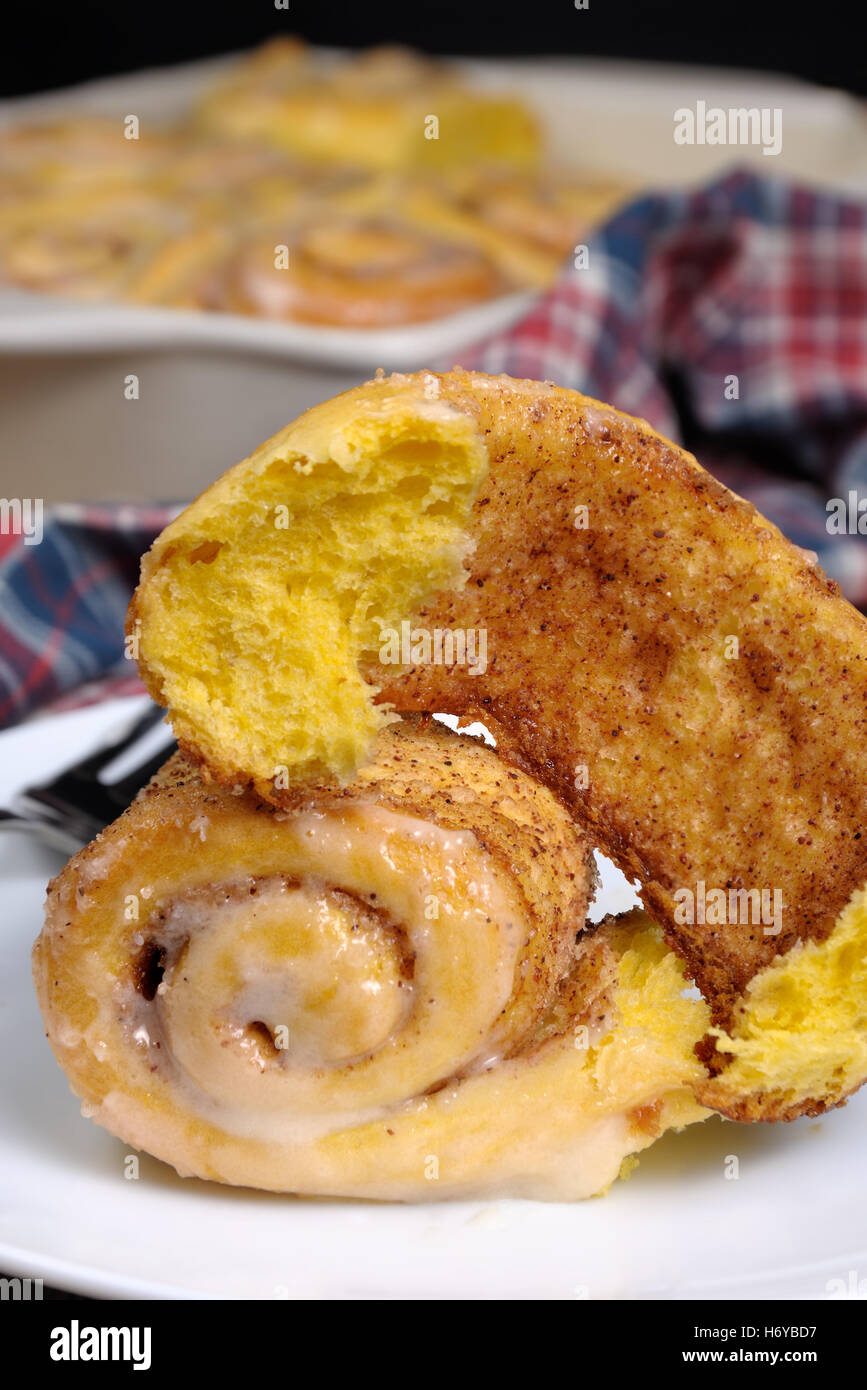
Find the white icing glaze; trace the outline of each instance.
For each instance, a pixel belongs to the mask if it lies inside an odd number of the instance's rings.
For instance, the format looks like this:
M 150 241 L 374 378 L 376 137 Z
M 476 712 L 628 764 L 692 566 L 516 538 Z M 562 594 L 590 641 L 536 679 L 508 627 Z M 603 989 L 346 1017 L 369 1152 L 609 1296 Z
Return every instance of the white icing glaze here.
M 129 937 L 132 954 L 150 939 L 164 952 L 164 976 L 152 1000 L 146 1000 L 130 978 L 119 980 L 114 1001 L 128 1045 L 140 1052 L 140 1067 L 177 1090 L 183 1105 L 228 1133 L 278 1142 L 305 1142 L 332 1131 L 386 1115 L 449 1077 L 494 1064 L 489 1036 L 513 992 L 517 959 L 530 929 L 472 832 L 448 830 L 369 802 L 335 815 L 310 810 L 281 823 L 306 871 L 302 877 L 239 880 L 177 898 L 147 929 L 139 924 Z

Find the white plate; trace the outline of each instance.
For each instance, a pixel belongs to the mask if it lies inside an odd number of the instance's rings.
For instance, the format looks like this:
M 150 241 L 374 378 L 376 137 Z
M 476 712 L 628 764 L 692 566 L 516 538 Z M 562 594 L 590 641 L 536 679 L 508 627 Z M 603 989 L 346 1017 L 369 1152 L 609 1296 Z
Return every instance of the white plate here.
M 534 291 L 515 292 L 423 324 L 385 329 L 350 329 L 269 321 L 246 316 L 119 304 L 85 304 L 0 286 L 0 352 L 21 354 L 113 352 L 135 350 L 203 348 L 231 350 L 293 360 L 329 368 L 345 368 L 368 374 L 381 364 L 398 364 L 407 371 L 420 369 L 428 362 L 509 328 L 528 312 L 537 296 Z
M 867 1276 L 867 1205 L 864 1201 L 863 1155 L 867 1144 L 867 1106 L 862 1097 L 818 1122 L 748 1127 L 713 1120 L 656 1144 L 627 1183 L 616 1184 L 607 1198 L 569 1206 L 510 1201 L 405 1206 L 286 1198 L 177 1178 L 173 1170 L 145 1156 L 138 1182 L 123 1179 L 124 1146 L 83 1118 L 45 1042 L 30 978 L 29 949 L 40 927 L 45 881 L 60 865 L 54 855 L 16 836 L 0 836 L 0 876 L 4 947 L 0 986 L 0 1269 L 84 1292 L 114 1297 L 179 1298 L 707 1298 L 826 1297 L 831 1279 L 851 1288 Z M 49 775 L 84 750 L 134 708 L 128 700 L 37 721 L 0 736 L 0 805 L 22 785 Z M 611 878 L 604 907 L 620 908 L 624 898 Z M 739 1158 L 739 1179 L 724 1177 L 729 1154 Z

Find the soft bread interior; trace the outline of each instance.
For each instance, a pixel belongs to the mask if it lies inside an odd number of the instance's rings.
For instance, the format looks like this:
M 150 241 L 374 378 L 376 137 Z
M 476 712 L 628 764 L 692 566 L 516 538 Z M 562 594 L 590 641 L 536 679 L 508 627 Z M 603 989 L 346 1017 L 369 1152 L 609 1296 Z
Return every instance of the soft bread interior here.
M 855 893 L 826 940 L 801 942 L 754 977 L 737 1009 L 730 1033 L 718 1028 L 709 1030 L 720 1052 L 733 1058 L 722 1074 L 700 1092 L 706 1103 L 738 1120 L 756 1119 L 756 1095 L 761 1096 L 762 1119 L 810 1109 L 809 1100 L 820 1095 L 824 1098 L 817 1111 L 842 1102 L 867 1076 L 867 885 Z
M 401 622 L 437 590 L 465 582 L 466 525 L 473 499 L 487 467 L 487 454 L 471 419 L 441 402 L 384 397 L 371 408 L 348 417 L 334 401 L 312 411 L 235 468 L 164 531 L 143 563 L 143 581 L 130 612 L 129 631 L 138 640 L 140 662 L 154 697 L 169 707 L 178 739 L 202 756 L 221 780 L 253 781 L 264 791 L 328 774 L 347 779 L 365 759 L 376 731 L 396 717 L 372 702 L 376 690 L 361 677 L 358 661 L 379 649 L 382 626 Z

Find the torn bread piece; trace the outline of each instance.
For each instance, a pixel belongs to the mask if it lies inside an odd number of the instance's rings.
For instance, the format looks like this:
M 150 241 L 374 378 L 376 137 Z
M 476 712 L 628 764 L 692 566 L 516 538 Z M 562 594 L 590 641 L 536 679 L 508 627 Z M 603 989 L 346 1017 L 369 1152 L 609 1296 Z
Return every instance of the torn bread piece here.
M 146 559 L 130 622 L 139 625 L 142 673 L 156 699 L 166 702 L 182 743 L 221 781 L 250 783 L 276 804 L 311 773 L 348 777 L 369 755 L 373 734 L 399 709 L 434 709 L 484 719 L 505 755 L 546 782 L 631 879 L 708 1001 L 715 1029 L 701 1047 L 709 1078 L 698 1094 L 725 1113 L 745 1118 L 789 1118 L 839 1103 L 867 1076 L 861 1045 L 867 849 L 863 828 L 867 738 L 867 624 L 820 571 L 768 521 L 644 423 L 555 385 L 457 371 L 383 377 L 314 409 L 221 479 L 163 533 Z M 804 980 L 813 970 L 837 1001 L 820 1022 Z M 796 1067 L 791 1048 L 813 1027 L 815 1067 Z M 794 1007 L 783 1005 L 778 963 L 797 972 Z

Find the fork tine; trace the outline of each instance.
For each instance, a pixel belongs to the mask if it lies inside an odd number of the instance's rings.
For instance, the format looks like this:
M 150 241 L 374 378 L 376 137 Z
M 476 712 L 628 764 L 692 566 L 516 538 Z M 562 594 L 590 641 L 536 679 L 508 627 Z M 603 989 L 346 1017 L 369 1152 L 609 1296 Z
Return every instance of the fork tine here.
M 131 746 L 149 729 L 158 723 L 164 716 L 164 710 L 155 705 L 146 709 L 142 714 L 126 725 L 120 735 L 108 738 L 97 749 L 77 762 L 63 769 L 63 775 L 76 776 L 96 775 L 127 748 Z
M 103 789 L 110 800 L 116 804 L 118 814 L 127 808 L 138 793 L 152 778 L 177 750 L 177 743 L 172 739 L 160 751 L 120 780 L 109 785 L 104 785 Z
M 42 784 L 26 787 L 18 794 L 12 810 L 27 819 L 65 828 L 78 844 L 84 844 L 124 811 L 140 789 L 171 754 L 175 746 L 167 730 L 167 745 L 156 754 L 150 749 L 145 759 L 123 777 L 110 784 L 101 782 L 99 773 L 146 734 L 161 719 L 163 712 L 159 707 L 151 707 L 126 725 L 121 734 L 107 739 L 95 751 Z

